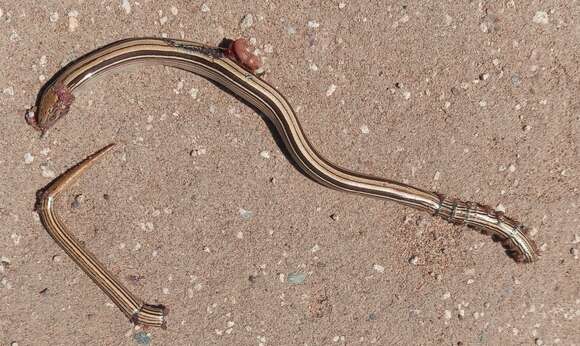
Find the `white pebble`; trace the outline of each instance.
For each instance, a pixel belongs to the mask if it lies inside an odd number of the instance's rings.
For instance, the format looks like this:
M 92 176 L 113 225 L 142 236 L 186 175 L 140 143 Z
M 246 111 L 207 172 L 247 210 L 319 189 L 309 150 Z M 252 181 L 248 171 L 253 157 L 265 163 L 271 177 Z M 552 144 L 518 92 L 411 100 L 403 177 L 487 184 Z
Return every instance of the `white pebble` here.
M 253 14 L 246 14 L 242 19 L 240 23 L 240 28 L 243 30 L 250 28 L 254 23 L 254 19 L 252 15 Z
M 438 171 L 436 171 L 434 175 L 434 178 L 433 179 L 437 181 L 438 180 L 440 179 L 440 172 Z
M 13 241 L 14 245 L 19 245 L 21 239 L 21 235 L 19 235 L 15 233 L 13 233 L 12 235 L 11 233 L 11 238 Z
M 503 212 L 502 213 L 506 211 L 506 209 L 504 205 L 500 203 L 501 204 L 499 204 L 495 207 L 495 211 L 499 212 Z
M 164 16 L 160 18 L 159 21 L 160 25 L 162 25 L 162 26 L 167 23 L 168 19 L 167 16 Z
M 369 134 L 370 130 L 368 126 L 366 125 L 362 125 L 360 128 L 361 132 L 364 134 Z
M 54 12 L 50 14 L 49 18 L 50 22 L 54 22 L 53 23 L 58 21 L 59 19 L 59 14 L 56 12 Z
M 399 19 L 399 22 L 404 23 L 408 22 L 410 18 L 408 15 L 405 15 Z
M 13 31 L 10 36 L 10 38 L 9 36 L 10 41 L 15 42 L 19 40 L 20 38 L 17 32 Z
M 513 173 L 514 172 L 516 171 L 516 166 L 514 164 L 510 164 L 508 168 L 509 171 Z
M 577 244 L 580 243 L 580 234 L 575 234 L 574 239 L 572 242 L 573 244 Z
M 317 244 L 316 244 L 312 247 L 311 252 L 313 252 L 314 253 L 320 250 L 321 249 L 319 245 Z
M 25 164 L 30 164 L 34 161 L 34 157 L 33 155 L 29 153 L 25 153 L 24 156 L 24 160 Z
M 169 289 L 167 288 L 163 288 L 162 290 L 163 294 L 168 295 L 169 293 Z
M 243 239 L 243 232 L 241 231 L 239 231 L 236 236 L 238 239 Z
M 549 23 L 549 17 L 546 11 L 537 11 L 532 19 L 534 23 L 545 25 Z
M 310 63 L 309 65 L 309 69 L 313 71 L 317 71 L 319 70 L 318 66 L 314 63 Z
M 318 28 L 320 25 L 317 21 L 313 20 L 309 20 L 311 21 L 308 21 L 307 26 L 312 29 Z
M 374 264 L 373 267 L 374 270 L 380 273 L 383 273 L 385 270 L 386 269 L 382 266 L 378 264 Z
M 483 33 L 487 33 L 489 30 L 488 24 L 486 22 L 482 22 L 480 25 L 480 29 Z
M 482 99 L 479 103 L 480 107 L 485 107 L 487 106 L 487 102 L 483 100 Z
M 47 62 L 47 57 L 46 55 L 42 55 L 39 60 L 40 67 L 41 66 L 46 66 Z
M 178 10 L 175 6 L 171 6 L 170 8 L 170 12 L 171 12 L 173 16 L 177 16 L 178 12 Z
M 416 256 L 412 256 L 409 260 L 409 263 L 413 265 L 417 265 L 419 260 L 420 259 Z
M 449 310 L 445 310 L 444 315 L 446 320 L 447 318 L 448 320 L 451 319 L 452 315 L 451 311 Z
M 446 300 L 450 298 L 451 296 L 450 292 L 446 292 L 442 297 L 443 300 Z
M 123 10 L 124 10 L 126 14 L 130 14 L 132 9 L 130 2 L 127 0 L 122 0 L 121 6 Z
M 328 87 L 328 88 L 326 92 L 326 96 L 328 97 L 330 96 L 336 91 L 337 87 L 336 85 L 332 84 Z
M 267 151 L 261 151 L 260 154 L 261 157 L 267 159 L 271 158 L 270 157 L 270 153 Z
M 3 89 L 3 93 L 10 96 L 14 96 L 14 88 L 11 86 Z
M 46 166 L 44 165 L 42 165 L 41 168 L 41 175 L 46 178 L 53 178 L 56 176 L 55 172 Z
M 79 14 L 78 11 L 74 10 L 72 10 L 68 12 L 69 22 L 69 30 L 70 32 L 74 32 L 78 27 L 79 26 L 79 22 L 77 18 Z
M 208 5 L 204 3 L 204 4 L 201 5 L 201 11 L 205 13 L 205 12 L 209 12 L 210 10 L 209 6 Z
M 253 213 L 252 211 L 246 210 L 242 208 L 239 208 L 239 212 L 240 216 L 244 219 L 250 219 L 252 217 Z
M 342 2 L 341 3 L 340 2 L 338 6 L 339 8 L 340 9 L 344 9 L 346 7 L 346 3 Z
M 197 99 L 199 91 L 199 90 L 195 88 L 191 88 L 190 91 L 190 95 L 193 99 Z
M 406 98 L 406 100 L 410 99 L 411 95 L 411 92 L 407 91 L 403 91 L 402 94 L 405 100 Z

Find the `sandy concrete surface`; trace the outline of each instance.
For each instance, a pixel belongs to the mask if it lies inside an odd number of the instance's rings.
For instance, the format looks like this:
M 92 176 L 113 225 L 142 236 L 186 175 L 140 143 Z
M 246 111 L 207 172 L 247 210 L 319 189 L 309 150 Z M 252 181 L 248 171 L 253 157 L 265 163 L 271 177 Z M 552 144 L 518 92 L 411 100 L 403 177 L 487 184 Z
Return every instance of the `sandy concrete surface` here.
M 480 345 L 580 345 L 579 177 L 580 79 L 580 1 L 278 1 L 96 1 L 0 1 L 0 257 L 0 344 L 5 345 Z M 542 251 L 541 261 L 531 265 L 515 264 L 491 238 L 395 204 L 330 190 L 305 178 L 287 161 L 260 115 L 200 77 L 164 67 L 140 67 L 112 74 L 81 89 L 70 113 L 43 138 L 23 121 L 24 110 L 32 104 L 41 85 L 69 61 L 100 46 L 125 37 L 164 35 L 215 44 L 225 37 L 251 37 L 265 62 L 267 79 L 286 96 L 295 109 L 311 142 L 324 156 L 342 166 L 505 209 L 507 214 L 529 225 Z M 167 330 L 134 328 L 125 317 L 48 236 L 33 210 L 35 192 L 67 168 L 112 141 L 120 145 L 61 198 L 63 220 L 125 284 L 150 303 L 163 303 L 171 309 Z M 78 194 L 80 206 L 72 203 Z

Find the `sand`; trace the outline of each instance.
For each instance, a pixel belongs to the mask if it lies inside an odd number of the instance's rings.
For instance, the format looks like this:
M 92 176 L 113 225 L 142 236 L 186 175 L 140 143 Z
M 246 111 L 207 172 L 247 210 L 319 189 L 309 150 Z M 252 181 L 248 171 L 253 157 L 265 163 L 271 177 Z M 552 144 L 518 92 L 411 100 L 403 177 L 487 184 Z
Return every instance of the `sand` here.
M 579 179 L 580 79 L 580 3 L 573 1 L 422 2 L 416 1 L 325 1 L 319 6 L 316 2 L 254 1 L 245 2 L 147 1 L 0 1 L 0 179 L 0 345 L 410 345 L 531 345 L 580 345 Z M 66 63 L 98 47 L 128 36 L 166 36 L 216 44 L 224 38 L 250 37 L 264 59 L 268 81 L 279 88 L 296 110 L 308 137 L 323 156 L 344 167 L 501 208 L 530 227 L 542 251 L 541 261 L 530 265 L 515 264 L 489 237 L 392 203 L 334 191 L 306 179 L 286 159 L 259 114 L 201 78 L 165 67 L 141 67 L 110 75 L 81 89 L 69 114 L 43 138 L 23 121 L 24 110 L 33 104 L 40 87 Z M 135 328 L 48 235 L 33 210 L 36 191 L 84 157 L 113 141 L 119 145 L 62 197 L 58 206 L 67 225 L 127 286 L 150 303 L 163 303 L 171 309 L 167 330 Z

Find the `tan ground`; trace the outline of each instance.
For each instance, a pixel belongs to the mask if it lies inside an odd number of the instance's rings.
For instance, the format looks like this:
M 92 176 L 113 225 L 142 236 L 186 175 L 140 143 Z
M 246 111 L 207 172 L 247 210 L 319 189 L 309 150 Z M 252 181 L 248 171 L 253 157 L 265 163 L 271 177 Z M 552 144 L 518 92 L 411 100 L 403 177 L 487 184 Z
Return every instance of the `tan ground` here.
M 412 1 L 324 1 L 320 7 L 316 2 L 256 1 L 173 1 L 162 4 L 154 1 L 18 1 L 0 0 L 0 179 L 0 345 L 132 345 L 149 342 L 153 345 L 388 345 L 430 344 L 580 345 L 579 179 L 580 5 L 579 1 Z M 501 203 L 510 215 L 533 227 L 544 254 L 538 264 L 517 265 L 489 238 L 395 204 L 333 191 L 309 181 L 290 165 L 258 114 L 199 77 L 163 67 L 140 68 L 110 76 L 81 90 L 69 115 L 43 139 L 24 122 L 23 115 L 45 80 L 74 58 L 123 37 L 164 35 L 216 44 L 224 37 L 252 37 L 263 54 L 268 72 L 265 78 L 280 89 L 297 110 L 308 137 L 324 156 L 343 166 L 496 206 Z M 66 195 L 61 204 L 65 221 L 111 270 L 149 303 L 162 302 L 171 308 L 168 330 L 135 330 L 103 293 L 81 272 L 46 233 L 33 210 L 36 190 L 90 153 L 113 141 L 121 144 Z M 290 273 L 307 274 L 303 284 L 288 283 Z M 75 195 L 84 194 L 80 208 L 70 207 Z

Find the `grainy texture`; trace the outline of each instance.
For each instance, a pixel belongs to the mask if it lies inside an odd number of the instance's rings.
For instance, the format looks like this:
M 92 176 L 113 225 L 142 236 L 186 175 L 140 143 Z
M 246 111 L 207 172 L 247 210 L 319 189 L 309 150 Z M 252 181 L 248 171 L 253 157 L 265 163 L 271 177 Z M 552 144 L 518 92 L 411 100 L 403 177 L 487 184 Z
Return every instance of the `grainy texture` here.
M 372 1 L 309 3 L 263 2 L 171 1 L 162 5 L 151 1 L 117 1 L 93 5 L 87 2 L 10 2 L 0 0 L 0 113 L 0 178 L 0 343 L 24 345 L 131 344 L 315 345 L 324 344 L 580 344 L 579 228 L 580 26 L 579 1 L 436 3 L 394 1 L 379 5 Z M 333 191 L 307 180 L 289 164 L 259 115 L 202 79 L 170 68 L 148 67 L 105 77 L 81 91 L 67 116 L 43 140 L 23 119 L 24 110 L 33 103 L 40 87 L 61 65 L 95 48 L 126 36 L 165 35 L 216 44 L 224 37 L 254 37 L 265 61 L 266 79 L 279 88 L 295 108 L 313 145 L 325 156 L 342 166 L 506 208 L 507 213 L 535 228 L 544 254 L 535 265 L 516 265 L 489 238 L 397 205 Z M 146 301 L 163 303 L 171 308 L 167 330 L 137 331 L 49 237 L 32 211 L 36 191 L 77 161 L 114 140 L 121 148 L 93 168 L 62 200 L 63 220 L 105 264 Z

